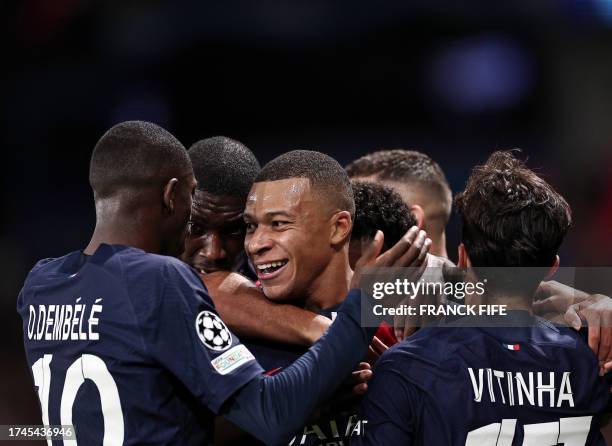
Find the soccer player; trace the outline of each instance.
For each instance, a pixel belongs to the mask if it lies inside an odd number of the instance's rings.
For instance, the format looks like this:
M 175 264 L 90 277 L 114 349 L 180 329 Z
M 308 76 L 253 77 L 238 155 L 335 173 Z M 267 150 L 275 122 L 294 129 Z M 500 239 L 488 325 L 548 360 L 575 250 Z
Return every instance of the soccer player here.
M 349 247 L 349 262 L 352 269 L 362 254 L 362 245 L 373 240 L 378 229 L 384 233 L 383 252 L 395 244 L 409 229 L 417 223 L 408 206 L 397 192 L 391 188 L 377 183 L 362 181 L 351 181 L 355 204 L 355 217 Z
M 25 350 L 39 396 L 44 424 L 74 424 L 79 444 L 207 444 L 211 441 L 213 413 L 219 413 L 268 444 L 281 443 L 300 427 L 318 402 L 332 391 L 364 355 L 373 332 L 360 327 L 360 298 L 353 291 L 339 309 L 336 321 L 323 338 L 281 374 L 268 378 L 245 346 L 221 321 L 196 271 L 174 257 L 182 254 L 196 183 L 187 150 L 172 135 L 155 124 L 131 120 L 112 127 L 96 144 L 91 158 L 89 179 L 95 195 L 96 225 L 88 247 L 58 258 L 39 261 L 26 278 L 16 306 L 23 320 Z M 408 243 L 401 242 L 379 257 L 380 243 L 365 255 L 360 265 L 392 265 L 414 250 Z
M 362 416 L 369 421 L 365 433 L 352 444 L 457 445 L 594 445 L 604 444 L 599 431 L 600 416 L 608 404 L 610 391 L 598 374 L 598 363 L 594 354 L 574 330 L 558 327 L 532 315 L 532 294 L 546 273 L 538 277 L 521 276 L 521 280 L 510 283 L 499 281 L 486 294 L 487 304 L 502 303 L 509 305 L 504 327 L 484 327 L 468 317 L 436 327 L 423 328 L 403 342 L 397 344 L 381 356 L 362 406 Z M 558 249 L 570 225 L 570 206 L 553 188 L 508 152 L 495 152 L 484 165 L 474 168 L 464 191 L 455 200 L 463 223 L 459 262 L 461 268 L 500 267 L 544 267 L 552 272 L 559 266 Z
M 439 164 L 425 154 L 414 150 L 395 149 L 377 151 L 359 158 L 346 166 L 350 179 L 374 181 L 393 188 L 398 191 L 416 218 L 419 227 L 425 230 L 432 241 L 430 253 L 437 256 L 447 258 L 445 229 L 449 219 L 452 205 L 452 194 L 447 180 Z
M 190 228 L 185 241 L 185 251 L 180 258 L 204 274 L 202 278 L 208 288 L 219 314 L 232 331 L 238 335 L 289 343 L 304 347 L 312 345 L 329 327 L 328 319 L 290 305 L 279 305 L 270 301 L 250 283 L 235 274 L 225 276 L 218 271 L 234 271 L 255 282 L 256 276 L 244 251 L 245 224 L 242 216 L 248 191 L 261 168 L 254 154 L 241 142 L 222 136 L 218 136 L 201 140 L 193 144 L 188 151 L 197 183 L 192 209 Z
M 241 142 L 222 136 L 218 136 L 201 140 L 193 144 L 188 150 L 197 183 L 190 225 L 190 231 L 186 239 L 185 250 L 181 258 L 199 271 L 209 273 L 216 271 L 235 271 L 255 280 L 255 275 L 244 253 L 244 222 L 242 217 L 247 195 L 260 168 L 259 162 L 253 153 Z
M 256 269 L 263 291 L 268 298 L 276 302 L 289 302 L 333 318 L 335 312 L 345 298 L 352 274 L 349 264 L 348 249 L 355 207 L 352 190 L 346 173 L 333 158 L 315 151 L 296 150 L 282 155 L 266 164 L 258 175 L 248 196 L 244 216 L 247 227 L 245 246 L 248 254 Z M 353 412 L 332 408 L 330 413 L 326 413 L 308 424 L 297 436 L 291 444 L 337 444 L 361 432 L 362 425 Z M 249 348 L 267 369 L 285 367 L 295 359 L 295 350 L 276 344 L 249 343 Z M 409 239 L 412 247 L 403 264 L 416 266 L 424 264 L 430 242 L 425 233 L 414 227 L 404 237 Z M 380 231 L 374 238 L 380 238 Z

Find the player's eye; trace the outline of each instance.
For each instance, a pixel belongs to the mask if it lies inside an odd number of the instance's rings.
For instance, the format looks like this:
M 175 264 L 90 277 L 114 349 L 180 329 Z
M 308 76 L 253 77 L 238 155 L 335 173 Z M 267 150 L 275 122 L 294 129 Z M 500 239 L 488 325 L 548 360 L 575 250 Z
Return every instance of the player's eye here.
M 246 222 L 245 224 L 246 232 L 249 233 L 253 233 L 255 230 L 257 226 L 256 225 L 252 223 Z
M 288 221 L 276 220 L 272 222 L 272 227 L 277 228 L 281 228 L 285 225 L 290 223 Z

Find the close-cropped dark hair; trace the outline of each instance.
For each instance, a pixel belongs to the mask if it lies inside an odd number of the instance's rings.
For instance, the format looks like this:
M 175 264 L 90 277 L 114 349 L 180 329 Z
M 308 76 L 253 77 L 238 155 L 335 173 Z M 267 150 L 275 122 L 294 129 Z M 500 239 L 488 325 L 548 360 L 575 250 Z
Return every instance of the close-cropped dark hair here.
M 89 180 L 96 198 L 104 198 L 112 195 L 120 190 L 127 189 L 139 190 L 145 187 L 158 185 L 174 176 L 192 172 L 191 164 L 185 148 L 173 135 L 158 125 L 143 121 L 127 121 L 115 125 L 102 136 L 94 148 L 90 162 Z
M 198 184 L 196 189 L 217 195 L 222 195 L 246 197 L 257 175 L 261 169 L 260 165 L 254 154 L 245 145 L 238 141 L 224 136 L 217 136 L 198 141 L 189 148 L 188 152 L 192 162 L 195 177 Z
M 374 177 L 379 180 L 387 180 L 411 183 L 417 183 L 426 187 L 433 192 L 441 194 L 450 194 L 449 184 L 439 164 L 427 155 L 415 150 L 393 149 L 377 151 L 364 156 L 348 164 L 345 168 L 350 178 L 369 177 Z
M 416 220 L 410 211 L 409 207 L 398 193 L 389 187 L 375 183 L 363 181 L 351 181 L 356 208 L 354 222 L 351 236 L 351 240 L 367 239 L 372 240 L 377 230 L 381 230 L 384 234 L 383 250 L 385 251 L 397 243 L 410 227 L 416 225 Z
M 512 151 L 497 151 L 492 154 L 484 165 L 478 166 L 473 169 L 464 191 L 456 196 L 455 203 L 463 223 L 462 240 L 473 266 L 478 267 L 550 267 L 571 224 L 571 210 L 566 200 L 546 182 L 513 155 Z
M 325 200 L 338 210 L 347 211 L 354 217 L 355 213 L 355 205 L 349 179 L 346 172 L 335 159 L 321 152 L 305 150 L 294 150 L 279 156 L 266 164 L 262 169 L 255 181 L 257 182 L 274 181 L 292 178 L 306 178 L 310 180 L 311 187 Z

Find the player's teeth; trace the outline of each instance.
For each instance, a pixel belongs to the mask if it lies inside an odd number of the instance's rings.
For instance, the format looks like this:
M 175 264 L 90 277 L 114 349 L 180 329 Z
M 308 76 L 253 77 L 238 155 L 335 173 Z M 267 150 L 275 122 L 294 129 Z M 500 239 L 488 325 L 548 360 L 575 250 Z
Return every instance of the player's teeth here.
M 266 271 L 272 268 L 279 268 L 283 266 L 288 262 L 286 261 L 280 261 L 278 262 L 272 262 L 268 264 L 266 264 L 258 265 L 257 268 L 261 271 L 265 273 L 270 273 L 273 271 Z

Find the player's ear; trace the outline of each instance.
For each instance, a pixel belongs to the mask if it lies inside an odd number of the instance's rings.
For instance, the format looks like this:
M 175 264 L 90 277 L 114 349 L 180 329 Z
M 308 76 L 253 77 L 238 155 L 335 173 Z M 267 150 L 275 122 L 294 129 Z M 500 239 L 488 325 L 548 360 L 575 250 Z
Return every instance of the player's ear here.
M 351 214 L 347 211 L 340 211 L 335 213 L 332 217 L 331 221 L 330 244 L 334 245 L 343 244 L 350 236 L 351 231 L 352 227 L 352 219 Z
M 163 189 L 163 210 L 165 214 L 171 215 L 174 213 L 176 200 L 176 196 L 178 185 L 178 178 L 171 178 L 166 184 Z
M 552 265 L 549 270 L 546 276 L 543 280 L 549 280 L 556 273 L 558 269 L 560 264 L 560 260 L 559 255 L 556 255 Z
M 423 229 L 425 222 L 425 216 L 424 211 L 422 207 L 418 205 L 411 205 L 410 207 L 410 211 L 414 216 L 416 220 L 416 225 L 417 225 L 419 229 Z
M 458 247 L 458 261 L 457 266 L 462 269 L 465 269 L 471 267 L 471 262 L 468 255 L 464 244 L 460 243 Z

